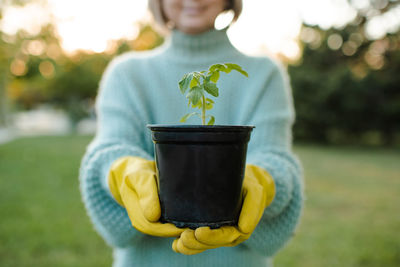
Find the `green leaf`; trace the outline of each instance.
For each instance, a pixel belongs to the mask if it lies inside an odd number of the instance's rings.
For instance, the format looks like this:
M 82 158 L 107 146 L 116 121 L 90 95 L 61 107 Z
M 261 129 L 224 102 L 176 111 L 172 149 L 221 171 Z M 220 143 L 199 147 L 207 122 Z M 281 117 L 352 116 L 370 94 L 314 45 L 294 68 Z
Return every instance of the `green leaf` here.
M 217 83 L 217 80 L 218 82 L 220 76 L 220 72 L 218 71 L 214 71 L 216 72 L 211 72 L 213 73 L 209 76 L 211 81 L 215 83 Z
M 248 73 L 242 69 L 243 68 L 238 65 L 233 63 L 225 63 L 225 65 L 226 65 L 228 69 L 237 71 L 247 77 L 248 77 Z
M 188 119 L 194 115 L 201 115 L 196 112 L 191 112 L 193 113 L 189 113 L 183 116 L 180 120 L 181 123 L 182 121 L 182 123 L 187 121 Z
M 207 124 L 208 125 L 214 125 L 215 121 L 215 117 L 213 116 L 209 116 L 211 117 Z
M 221 71 L 225 71 L 226 67 L 222 64 L 215 64 L 209 67 L 209 72 L 213 73 L 214 72 L 219 71 L 217 72 Z
M 220 77 L 220 72 L 230 73 L 233 69 L 238 72 L 247 77 L 248 77 L 248 73 L 242 69 L 239 65 L 232 63 L 226 63 L 224 64 L 215 64 L 210 66 L 208 70 L 199 71 L 195 71 L 184 75 L 179 84 L 180 89 L 183 94 L 187 93 L 186 94 L 186 98 L 188 99 L 188 107 L 197 108 L 202 110 L 202 114 L 205 114 L 206 110 L 211 110 L 214 106 L 214 101 L 209 98 L 205 98 L 205 92 L 212 96 L 217 97 L 219 96 L 219 90 L 217 86 L 217 83 Z M 182 122 L 186 121 L 191 116 L 196 114 L 201 117 L 199 113 L 194 112 L 186 115 L 181 119 Z M 208 125 L 213 125 L 215 122 L 215 118 L 212 116 L 206 116 L 211 119 L 208 121 Z
M 218 88 L 215 83 L 209 82 L 211 83 L 205 83 L 204 86 L 205 91 L 211 95 L 215 97 L 219 97 L 217 96 L 219 95 Z
M 187 89 L 189 84 L 187 82 L 187 76 L 189 75 L 185 74 L 181 80 L 179 82 L 179 87 L 182 94 L 184 94 Z
M 225 63 L 225 66 L 230 69 L 242 69 L 239 65 L 232 63 Z
M 187 73 L 189 74 L 185 74 L 179 82 L 179 86 L 182 94 L 184 94 L 188 88 L 190 83 L 193 78 L 193 73 Z
M 198 81 L 196 79 L 192 79 L 190 82 L 190 85 L 189 86 L 191 89 L 198 85 Z
M 248 73 L 246 71 L 242 70 L 235 70 L 237 71 L 243 75 L 247 77 L 249 77 Z
M 192 108 L 197 108 L 201 109 L 202 107 L 202 103 L 201 102 L 203 101 L 200 101 L 195 105 L 192 104 Z
M 201 84 L 201 77 L 205 76 L 199 72 L 193 72 L 193 77 L 190 83 L 190 86 L 188 87 L 192 88 L 196 86 L 200 86 Z
M 208 98 L 206 98 L 206 110 L 208 110 L 212 109 L 214 105 L 213 106 L 214 102 L 212 99 Z
M 191 88 L 189 92 L 186 97 L 190 100 L 192 104 L 196 106 L 203 95 L 203 88 L 199 86 L 194 86 L 196 87 Z

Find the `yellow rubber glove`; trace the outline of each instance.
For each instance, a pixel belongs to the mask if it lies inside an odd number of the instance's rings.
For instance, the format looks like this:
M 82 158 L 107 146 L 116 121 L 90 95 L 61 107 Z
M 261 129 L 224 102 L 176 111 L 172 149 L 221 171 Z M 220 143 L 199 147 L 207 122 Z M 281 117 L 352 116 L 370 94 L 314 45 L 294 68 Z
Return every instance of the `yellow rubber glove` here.
M 198 254 L 206 250 L 224 246 L 226 247 L 235 246 L 248 239 L 258 224 L 263 214 L 266 207 L 270 205 L 275 195 L 275 185 L 273 180 L 269 173 L 263 169 L 254 165 L 246 165 L 245 176 L 243 184 L 243 203 L 237 226 L 226 226 L 216 229 L 211 229 L 208 227 L 201 227 L 194 230 L 188 229 L 183 232 L 180 237 L 175 240 L 172 245 L 173 251 L 188 255 Z
M 133 226 L 143 233 L 155 236 L 166 237 L 177 237 L 186 229 L 181 229 L 172 224 L 158 222 L 161 215 L 161 209 L 159 201 L 156 177 L 155 162 L 136 157 L 127 156 L 119 159 L 112 164 L 108 177 L 108 184 L 111 192 L 115 200 L 126 209 Z

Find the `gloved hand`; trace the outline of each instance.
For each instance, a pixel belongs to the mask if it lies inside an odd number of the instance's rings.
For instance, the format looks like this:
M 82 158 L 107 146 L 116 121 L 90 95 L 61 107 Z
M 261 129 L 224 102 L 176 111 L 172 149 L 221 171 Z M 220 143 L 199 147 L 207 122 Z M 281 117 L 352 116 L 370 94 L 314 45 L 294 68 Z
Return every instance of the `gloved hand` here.
M 126 209 L 133 226 L 138 230 L 146 234 L 163 237 L 177 237 L 186 229 L 181 229 L 172 224 L 159 222 L 161 211 L 158 194 L 155 165 L 154 161 L 147 160 L 137 157 L 127 156 L 119 159 L 112 164 L 108 177 L 108 184 L 112 195 L 117 202 Z
M 243 183 L 243 203 L 237 226 L 226 226 L 216 229 L 211 229 L 208 227 L 200 227 L 195 230 L 187 229 L 173 242 L 172 247 L 174 251 L 182 254 L 191 255 L 200 253 L 206 250 L 224 246 L 228 247 L 235 246 L 248 239 L 258 224 L 263 214 L 266 207 L 270 205 L 275 195 L 275 185 L 273 180 L 269 173 L 263 169 L 254 165 L 246 165 L 245 176 Z

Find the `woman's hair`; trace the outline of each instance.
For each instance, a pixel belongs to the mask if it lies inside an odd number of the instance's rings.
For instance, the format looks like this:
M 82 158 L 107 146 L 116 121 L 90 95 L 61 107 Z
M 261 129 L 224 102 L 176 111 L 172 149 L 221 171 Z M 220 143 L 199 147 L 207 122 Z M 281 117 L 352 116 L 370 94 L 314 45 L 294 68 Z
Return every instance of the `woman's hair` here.
M 167 28 L 168 21 L 162 9 L 162 5 L 163 4 L 160 2 L 164 0 L 149 0 L 149 9 L 153 16 L 156 23 L 163 28 Z M 240 15 L 242 10 L 242 0 L 226 0 L 228 5 L 227 6 L 226 11 L 228 10 L 232 10 L 234 14 L 234 16 L 232 20 L 232 23 L 236 21 Z

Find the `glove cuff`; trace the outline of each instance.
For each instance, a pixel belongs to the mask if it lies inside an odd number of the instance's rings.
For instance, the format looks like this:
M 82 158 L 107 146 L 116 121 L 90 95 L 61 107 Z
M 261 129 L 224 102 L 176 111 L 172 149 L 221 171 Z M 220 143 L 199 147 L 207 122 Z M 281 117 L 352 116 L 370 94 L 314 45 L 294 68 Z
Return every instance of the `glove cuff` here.
M 118 159 L 112 163 L 107 179 L 110 192 L 113 197 L 117 203 L 124 207 L 124 204 L 120 192 L 121 186 L 125 178 L 135 170 L 139 169 L 143 170 L 146 169 L 150 169 L 154 168 L 154 162 L 149 160 L 144 159 L 140 157 L 130 156 L 125 156 Z
M 274 180 L 270 174 L 264 169 L 255 165 L 251 164 L 247 164 L 246 167 L 246 175 L 250 175 L 254 177 L 259 183 L 263 188 L 266 193 L 265 206 L 265 208 L 269 206 L 272 202 L 274 198 L 276 193 L 276 189 Z

